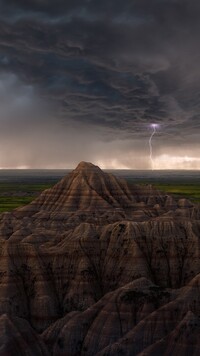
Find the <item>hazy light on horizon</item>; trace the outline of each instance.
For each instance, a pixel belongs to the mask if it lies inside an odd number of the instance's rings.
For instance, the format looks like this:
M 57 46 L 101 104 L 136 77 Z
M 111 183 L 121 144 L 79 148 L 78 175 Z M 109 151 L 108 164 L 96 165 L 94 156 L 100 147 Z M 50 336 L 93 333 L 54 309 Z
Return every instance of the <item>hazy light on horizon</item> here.
M 195 157 L 181 156 L 172 156 L 165 154 L 158 156 L 154 159 L 154 170 L 200 170 L 200 158 Z M 139 166 L 132 163 L 128 164 L 128 162 L 124 163 L 116 158 L 104 158 L 106 159 L 101 159 L 85 160 L 99 166 L 102 169 L 121 169 L 152 170 L 151 167 L 147 167 L 142 165 Z M 33 169 L 74 169 L 78 165 L 79 161 L 75 161 L 70 164 L 66 163 L 58 164 L 59 165 L 53 164 L 45 164 L 37 166 L 37 164 L 33 166 L 26 164 L 28 165 L 5 166 L 0 166 L 0 170 L 7 169 L 16 169 L 20 170 Z

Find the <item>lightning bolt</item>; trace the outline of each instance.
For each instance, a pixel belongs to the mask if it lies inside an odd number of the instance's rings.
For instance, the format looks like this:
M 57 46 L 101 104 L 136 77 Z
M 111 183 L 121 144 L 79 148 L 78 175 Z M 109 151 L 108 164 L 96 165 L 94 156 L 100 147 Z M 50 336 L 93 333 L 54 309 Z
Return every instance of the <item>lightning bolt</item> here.
M 153 130 L 153 131 L 149 139 L 149 144 L 150 158 L 152 170 L 154 169 L 153 153 L 152 142 L 153 136 L 155 135 L 157 127 L 158 127 L 158 124 L 151 124 L 151 126 Z

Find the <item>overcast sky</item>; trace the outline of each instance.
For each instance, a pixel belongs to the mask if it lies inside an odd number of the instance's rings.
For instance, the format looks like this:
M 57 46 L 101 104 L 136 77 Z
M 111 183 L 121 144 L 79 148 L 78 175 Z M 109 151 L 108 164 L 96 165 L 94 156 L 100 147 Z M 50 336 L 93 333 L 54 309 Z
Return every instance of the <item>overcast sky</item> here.
M 104 168 L 120 168 L 151 169 L 148 140 L 152 131 L 151 124 L 155 123 L 160 125 L 153 139 L 154 169 L 200 169 L 200 0 L 28 0 L 0 0 L 0 167 L 49 168 L 72 168 L 81 160 L 90 161 Z

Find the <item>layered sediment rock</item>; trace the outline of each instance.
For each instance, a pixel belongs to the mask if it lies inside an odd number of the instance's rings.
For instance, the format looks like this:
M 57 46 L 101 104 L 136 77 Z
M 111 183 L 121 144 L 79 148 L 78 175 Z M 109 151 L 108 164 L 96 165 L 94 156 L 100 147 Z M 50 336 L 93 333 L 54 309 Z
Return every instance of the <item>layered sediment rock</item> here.
M 43 356 L 49 356 L 49 353 L 45 345 L 40 336 L 36 334 L 36 332 L 32 329 L 27 321 L 23 319 L 15 317 L 9 317 L 5 314 L 0 316 L 0 355 L 3 356 L 7 355 L 36 356 L 34 355 Z
M 23 325 L 28 323 L 27 333 L 36 335 L 37 354 L 66 355 L 135 355 L 140 354 L 155 355 L 162 351 L 165 355 L 182 354 L 187 350 L 195 355 L 199 349 L 198 340 L 200 308 L 199 294 L 200 252 L 200 207 L 184 199 L 177 200 L 156 190 L 150 185 L 143 186 L 129 185 L 124 181 L 102 171 L 91 163 L 81 162 L 75 170 L 59 182 L 52 188 L 45 191 L 32 203 L 11 213 L 5 213 L 0 215 L 0 311 L 3 316 L 2 323 L 6 323 L 9 337 L 16 339 L 11 328 L 23 329 Z M 7 334 L 3 333 L 1 344 L 5 346 L 3 350 L 7 350 Z M 184 328 L 185 344 L 180 334 Z M 12 350 L 3 354 L 14 355 Z M 43 340 L 38 336 L 41 331 Z M 178 339 L 178 347 L 174 342 Z

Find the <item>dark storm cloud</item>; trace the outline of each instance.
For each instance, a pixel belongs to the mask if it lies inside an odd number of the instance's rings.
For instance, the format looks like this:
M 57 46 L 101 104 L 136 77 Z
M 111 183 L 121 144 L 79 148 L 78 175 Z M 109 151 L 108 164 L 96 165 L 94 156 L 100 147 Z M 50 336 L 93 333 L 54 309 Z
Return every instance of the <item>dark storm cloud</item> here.
M 0 73 L 17 76 L 16 83 L 24 83 L 24 86 L 30 85 L 45 104 L 51 103 L 52 113 L 50 120 L 49 114 L 41 116 L 44 125 L 55 116 L 55 124 L 70 128 L 79 123 L 89 130 L 94 130 L 96 135 L 104 136 L 104 140 L 138 138 L 138 133 L 143 141 L 148 135 L 148 124 L 154 121 L 161 124 L 163 142 L 167 141 L 172 144 L 177 140 L 182 142 L 182 137 L 188 133 L 187 143 L 197 142 L 197 135 L 200 106 L 199 102 L 200 82 L 199 60 L 200 54 L 199 42 L 200 38 L 200 3 L 195 0 L 188 1 L 184 0 L 109 0 L 87 0 L 73 1 L 29 0 L 4 1 L 0 0 Z

